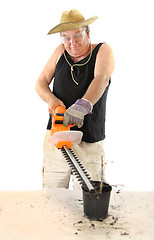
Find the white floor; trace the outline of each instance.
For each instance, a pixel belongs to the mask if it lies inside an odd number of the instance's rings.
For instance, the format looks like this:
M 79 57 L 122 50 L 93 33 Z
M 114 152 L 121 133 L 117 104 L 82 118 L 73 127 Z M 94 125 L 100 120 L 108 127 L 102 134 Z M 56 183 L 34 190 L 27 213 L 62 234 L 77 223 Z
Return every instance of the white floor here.
M 104 240 L 108 239 L 117 240 L 121 239 L 146 240 L 154 240 L 154 192 L 126 192 L 116 193 L 112 191 L 109 210 L 109 216 L 103 222 L 95 221 L 91 221 L 84 216 L 82 197 L 82 192 L 78 190 L 52 189 L 43 190 L 44 189 L 35 191 L 0 192 L 0 240 L 41 240 L 62 239 L 73 240 L 77 239 L 82 240 Z

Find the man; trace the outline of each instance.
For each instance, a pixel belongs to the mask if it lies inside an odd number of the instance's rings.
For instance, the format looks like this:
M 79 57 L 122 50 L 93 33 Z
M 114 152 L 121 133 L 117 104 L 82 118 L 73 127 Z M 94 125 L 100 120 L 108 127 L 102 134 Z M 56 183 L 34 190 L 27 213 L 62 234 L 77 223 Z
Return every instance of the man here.
M 73 10 L 63 12 L 60 20 L 60 24 L 50 30 L 48 34 L 60 32 L 61 42 L 62 42 L 55 50 L 49 59 L 38 79 L 36 83 L 36 90 L 39 95 L 48 105 L 48 109 L 50 114 L 50 118 L 48 124 L 46 136 L 44 142 L 43 180 L 43 187 L 47 188 L 56 187 L 61 187 L 68 188 L 71 172 L 60 151 L 48 143 L 48 139 L 50 135 L 50 130 L 52 121 L 51 116 L 54 112 L 56 106 L 61 105 L 67 109 L 64 118 L 64 125 L 73 124 L 75 125 L 74 130 L 79 130 L 83 132 L 82 142 L 78 145 L 74 145 L 73 149 L 89 173 L 93 180 L 100 181 L 101 161 L 104 155 L 103 148 L 103 141 L 105 137 L 105 122 L 106 100 L 108 90 L 110 82 L 110 77 L 113 72 L 115 63 L 111 47 L 107 43 L 91 44 L 90 39 L 90 31 L 88 26 L 95 21 L 98 17 L 93 17 L 87 20 L 83 16 L 78 10 L 74 9 Z M 54 78 L 53 91 L 52 93 L 49 86 Z

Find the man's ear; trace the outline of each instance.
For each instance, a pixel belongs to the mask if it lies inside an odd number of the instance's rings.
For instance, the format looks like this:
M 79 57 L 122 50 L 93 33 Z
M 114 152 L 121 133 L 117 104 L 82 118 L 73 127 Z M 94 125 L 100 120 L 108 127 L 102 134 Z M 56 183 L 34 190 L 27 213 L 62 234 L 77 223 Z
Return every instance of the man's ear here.
M 90 29 L 86 32 L 88 36 L 89 39 L 90 37 Z

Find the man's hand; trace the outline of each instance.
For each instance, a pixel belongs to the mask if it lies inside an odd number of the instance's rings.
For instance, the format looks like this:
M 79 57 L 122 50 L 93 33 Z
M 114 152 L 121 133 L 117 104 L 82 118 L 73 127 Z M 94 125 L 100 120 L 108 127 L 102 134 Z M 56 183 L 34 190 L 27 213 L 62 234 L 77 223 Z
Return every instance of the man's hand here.
M 49 100 L 48 105 L 48 110 L 50 114 L 54 115 L 54 111 L 57 106 L 61 106 L 65 108 L 66 108 L 63 102 L 59 99 L 55 97 L 56 98 L 51 98 L 51 100 Z
M 73 124 L 79 128 L 81 128 L 83 125 L 84 120 L 84 116 L 92 112 L 92 105 L 88 100 L 84 99 L 78 99 L 74 104 L 67 109 L 64 115 L 63 125 L 66 127 Z

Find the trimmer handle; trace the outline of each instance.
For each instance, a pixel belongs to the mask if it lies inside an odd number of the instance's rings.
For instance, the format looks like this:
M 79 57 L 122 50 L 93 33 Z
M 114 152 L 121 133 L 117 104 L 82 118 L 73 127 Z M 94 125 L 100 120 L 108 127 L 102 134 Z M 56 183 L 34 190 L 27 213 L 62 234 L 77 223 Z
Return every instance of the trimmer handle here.
M 52 123 L 51 132 L 51 136 L 55 133 L 61 131 L 69 131 L 71 127 L 75 126 L 73 125 L 68 125 L 68 127 L 65 127 L 63 124 L 63 122 L 64 114 L 66 110 L 67 109 L 61 106 L 58 106 L 55 108 L 54 115 L 52 115 Z
M 78 144 L 81 142 L 83 134 L 81 131 L 70 131 L 70 128 L 74 126 L 75 125 L 68 125 L 68 127 L 63 126 L 63 122 L 64 114 L 66 110 L 65 108 L 61 106 L 57 106 L 55 109 L 54 114 L 52 117 L 52 126 L 50 132 L 51 132 L 51 136 L 49 139 L 49 143 L 50 143 L 55 146 L 59 149 L 63 148 L 63 146 L 66 146 L 70 149 L 72 146 L 72 144 Z

